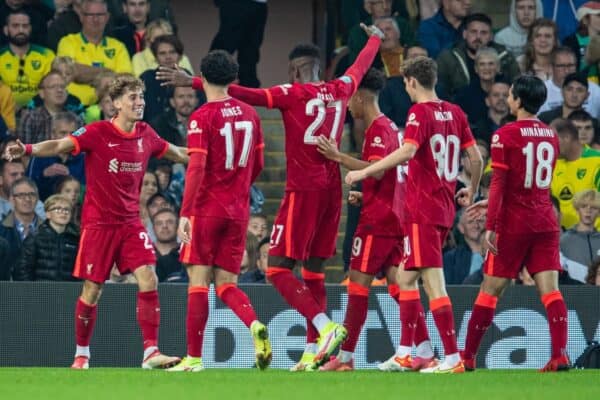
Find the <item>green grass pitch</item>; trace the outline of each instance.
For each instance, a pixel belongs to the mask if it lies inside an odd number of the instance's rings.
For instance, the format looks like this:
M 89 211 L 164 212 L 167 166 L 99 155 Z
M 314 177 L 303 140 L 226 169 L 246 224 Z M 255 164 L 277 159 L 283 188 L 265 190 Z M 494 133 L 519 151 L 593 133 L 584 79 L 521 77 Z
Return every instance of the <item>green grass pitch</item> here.
M 292 373 L 281 370 L 269 370 L 262 372 L 256 370 L 220 369 L 208 369 L 199 373 L 168 373 L 164 371 L 145 371 L 136 369 L 98 368 L 85 371 L 51 368 L 0 368 L 0 398 L 9 400 L 68 399 L 121 399 L 132 400 L 136 399 L 219 400 L 266 399 L 287 400 L 300 399 L 307 400 L 320 399 L 325 400 L 342 399 L 349 400 L 392 399 L 396 400 L 413 399 L 475 399 L 480 400 L 497 399 L 506 400 L 529 399 L 597 399 L 600 395 L 600 370 L 574 370 L 564 373 L 543 374 L 529 370 L 480 370 L 460 375 L 427 375 L 415 373 L 384 373 L 372 370 L 340 373 Z

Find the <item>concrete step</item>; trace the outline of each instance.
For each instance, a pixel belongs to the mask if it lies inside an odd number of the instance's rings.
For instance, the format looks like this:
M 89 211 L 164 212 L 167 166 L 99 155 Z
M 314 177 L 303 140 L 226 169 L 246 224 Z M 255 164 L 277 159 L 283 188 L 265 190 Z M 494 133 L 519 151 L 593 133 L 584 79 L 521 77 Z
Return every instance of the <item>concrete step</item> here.
M 261 190 L 266 199 L 282 200 L 285 188 L 285 182 L 281 181 L 275 182 L 268 181 L 264 181 L 260 180 L 260 181 L 256 182 L 256 186 Z
M 281 114 L 279 110 L 275 109 L 270 109 L 262 107 L 255 107 L 256 110 L 260 117 L 262 121 L 269 120 L 281 120 Z
M 286 161 L 285 154 L 283 151 L 265 151 L 264 155 L 265 165 L 267 167 L 282 167 L 286 165 Z
M 265 182 L 285 182 L 286 178 L 286 170 L 285 166 L 269 166 L 265 167 L 259 176 L 258 180 Z

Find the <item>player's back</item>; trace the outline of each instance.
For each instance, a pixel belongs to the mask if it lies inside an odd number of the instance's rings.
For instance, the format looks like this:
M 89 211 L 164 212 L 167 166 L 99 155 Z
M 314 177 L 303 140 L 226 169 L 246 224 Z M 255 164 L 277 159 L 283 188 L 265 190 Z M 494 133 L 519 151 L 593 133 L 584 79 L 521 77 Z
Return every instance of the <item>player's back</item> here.
M 403 141 L 417 145 L 415 156 L 408 162 L 406 189 L 406 222 L 451 227 L 453 223 L 455 212 L 455 202 L 454 197 L 459 169 L 460 151 L 475 144 L 475 142 L 463 111 L 457 106 L 446 101 L 436 100 L 415 104 L 410 108 Z
M 344 77 L 328 82 L 320 82 L 277 86 L 267 90 L 272 101 L 272 106 L 281 109 L 285 129 L 287 178 L 286 190 L 322 190 L 341 185 L 341 177 L 339 167 L 335 162 L 328 160 L 317 151 L 317 137 L 322 136 L 335 139 L 339 147 L 341 140 L 348 101 L 352 94 L 353 83 L 349 77 Z
M 263 155 L 257 154 L 256 149 L 264 146 L 262 132 L 259 118 L 254 108 L 236 99 L 228 98 L 222 100 L 209 102 L 200 107 L 190 118 L 189 135 L 199 134 L 201 141 L 199 148 L 206 152 L 206 160 L 204 178 L 195 197 L 194 215 L 205 216 L 214 216 L 235 219 L 247 219 L 249 215 L 249 203 L 250 189 L 256 166 L 256 158 Z
M 514 233 L 543 232 L 558 231 L 558 221 L 551 202 L 550 187 L 554 168 L 559 151 L 559 143 L 557 135 L 552 129 L 537 119 L 524 119 L 506 125 L 501 128 L 493 135 L 491 144 L 492 160 L 492 167 L 507 170 L 506 188 L 503 194 L 502 207 L 498 220 L 497 232 Z
M 379 179 L 372 177 L 365 180 L 362 187 L 363 201 L 359 222 L 361 229 L 366 229 L 374 234 L 384 236 L 397 236 L 402 234 L 404 198 L 404 169 L 400 166 L 389 170 Z M 401 134 L 394 122 L 381 113 L 366 130 L 362 153 L 363 160 L 370 162 L 380 160 L 397 149 L 401 139 Z

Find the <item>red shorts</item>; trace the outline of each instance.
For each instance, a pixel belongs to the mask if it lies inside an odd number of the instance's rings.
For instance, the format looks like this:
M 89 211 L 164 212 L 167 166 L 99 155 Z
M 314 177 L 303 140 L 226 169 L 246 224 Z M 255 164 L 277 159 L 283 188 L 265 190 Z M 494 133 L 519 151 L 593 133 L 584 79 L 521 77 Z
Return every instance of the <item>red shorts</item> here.
M 274 256 L 286 257 L 296 260 L 306 260 L 310 257 L 329 258 L 335 254 L 341 210 L 341 188 L 337 189 L 314 191 L 294 191 L 286 192 L 274 224 L 270 239 L 270 246 L 269 255 Z
M 484 263 L 484 273 L 491 276 L 512 279 L 517 278 L 522 267 L 526 266 L 529 273 L 533 276 L 537 273 L 545 271 L 561 270 L 559 258 L 559 232 L 543 232 L 539 233 L 513 234 L 498 234 L 496 238 L 497 248 L 498 252 L 496 256 L 489 252 Z
M 156 261 L 153 244 L 144 226 L 140 223 L 125 225 L 85 228 L 81 234 L 78 253 L 74 267 L 73 276 L 77 278 L 88 280 L 98 283 L 103 283 L 109 278 L 111 270 L 115 264 L 121 274 L 129 273 L 144 265 L 155 265 Z
M 377 236 L 363 232 L 357 231 L 353 238 L 350 264 L 350 268 L 374 276 L 381 272 L 385 272 L 388 267 L 398 266 L 402 260 L 403 254 L 403 237 L 381 236 Z
M 245 247 L 248 222 L 247 220 L 238 220 L 216 217 L 195 217 L 190 217 L 192 237 L 190 243 L 182 245 L 180 256 L 180 262 L 191 265 L 216 266 L 234 274 L 239 275 Z
M 406 224 L 404 228 L 405 235 L 404 250 L 406 257 L 406 263 L 404 267 L 405 270 L 413 270 L 421 268 L 443 268 L 442 250 L 443 244 L 449 232 L 449 228 L 435 225 L 415 224 Z

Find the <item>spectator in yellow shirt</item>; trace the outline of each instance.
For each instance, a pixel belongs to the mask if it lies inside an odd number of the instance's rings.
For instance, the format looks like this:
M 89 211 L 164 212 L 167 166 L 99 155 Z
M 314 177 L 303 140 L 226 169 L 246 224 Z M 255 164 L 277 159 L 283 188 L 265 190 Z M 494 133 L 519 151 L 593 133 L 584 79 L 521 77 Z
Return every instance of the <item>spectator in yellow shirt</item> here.
M 0 81 L 0 116 L 3 120 L 7 128 L 10 132 L 14 132 L 16 127 L 15 112 L 15 104 L 13 96 L 11 91 L 9 87 Z
M 104 0 L 84 0 L 81 14 L 82 32 L 67 35 L 60 40 L 57 53 L 60 56 L 70 56 L 75 62 L 75 74 L 74 78 L 75 84 L 72 91 L 86 106 L 92 104 L 97 101 L 95 91 L 91 84 L 98 73 L 104 70 L 111 70 L 118 73 L 132 73 L 132 66 L 129 54 L 124 44 L 113 38 L 104 36 L 104 30 L 109 19 L 109 14 Z
M 38 86 L 44 76 L 50 71 L 52 62 L 55 56 L 54 52 L 47 48 L 30 43 L 32 29 L 30 16 L 26 12 L 22 11 L 11 11 L 8 15 L 3 29 L 9 41 L 9 45 L 0 49 L 0 79 L 11 88 L 17 108 L 23 107 L 38 93 Z

